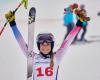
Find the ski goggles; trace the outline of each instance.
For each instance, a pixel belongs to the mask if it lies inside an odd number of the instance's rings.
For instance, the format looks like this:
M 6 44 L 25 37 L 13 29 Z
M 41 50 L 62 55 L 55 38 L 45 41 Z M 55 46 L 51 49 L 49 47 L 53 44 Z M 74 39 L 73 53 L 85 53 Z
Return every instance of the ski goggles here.
M 43 35 L 45 34 L 39 34 L 38 39 L 37 37 L 37 42 L 42 43 L 46 42 L 49 43 L 53 42 L 53 35 L 47 34 Z
M 37 41 L 41 44 L 45 43 L 43 42 L 49 43 L 53 42 L 49 40 L 39 40 L 41 41 Z

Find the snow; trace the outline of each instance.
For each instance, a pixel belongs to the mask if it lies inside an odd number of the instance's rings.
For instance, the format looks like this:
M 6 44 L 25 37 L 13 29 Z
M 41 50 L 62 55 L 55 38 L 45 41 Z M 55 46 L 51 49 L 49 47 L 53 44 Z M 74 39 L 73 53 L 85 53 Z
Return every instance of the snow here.
M 86 35 L 86 38 L 89 40 L 99 40 L 99 41 L 93 42 L 88 44 L 75 45 L 71 45 L 69 49 L 66 53 L 66 54 L 62 60 L 59 71 L 59 79 L 57 80 L 100 80 L 100 32 L 100 16 L 97 16 L 98 11 L 100 11 L 100 7 L 98 7 L 100 1 L 90 0 L 86 1 L 88 0 L 80 0 L 78 3 L 82 4 L 83 2 L 86 6 L 86 7 L 88 14 L 91 18 L 91 21 L 89 22 L 88 31 Z M 26 78 L 27 70 L 27 60 L 25 56 L 24 56 L 15 39 L 9 26 L 8 24 L 4 32 L 0 38 L 0 80 L 25 80 Z M 62 10 L 65 6 L 65 2 L 69 1 L 68 2 L 69 4 L 73 2 L 73 0 L 67 1 L 69 0 L 59 0 L 58 3 L 62 5 L 58 6 L 55 2 L 57 1 L 54 1 L 53 5 L 52 7 L 51 4 L 53 0 L 50 1 L 49 2 L 48 5 L 43 5 L 43 2 L 48 2 L 49 1 L 44 0 L 42 2 L 39 0 L 36 1 L 30 5 L 31 7 L 34 3 L 37 8 L 37 17 L 35 27 L 35 34 L 34 39 L 35 37 L 34 46 L 34 51 L 37 52 L 38 52 L 36 44 L 36 37 L 38 33 L 45 32 L 50 32 L 54 34 L 55 40 L 55 46 L 54 51 L 56 51 L 60 46 L 63 40 L 66 30 L 66 29 L 63 25 L 63 19 L 62 21 L 63 14 L 63 10 Z M 27 20 L 28 18 L 26 17 L 28 12 L 22 7 L 21 8 L 18 13 L 17 11 L 16 17 L 16 21 L 18 25 L 18 27 L 21 32 L 23 36 L 27 43 Z M 0 13 L 0 14 L 4 14 L 4 13 L 6 10 L 2 10 L 2 6 L 0 10 L 2 13 Z M 3 18 L 3 22 L 0 23 L 0 25 L 2 25 L 5 21 Z M 44 6 L 49 6 L 49 9 L 48 9 Z M 52 13 L 52 8 L 54 8 L 53 11 L 54 13 Z M 43 11 L 40 9 L 44 9 L 44 11 Z M 59 11 L 56 9 L 60 9 Z M 57 5 L 54 5 L 54 3 L 56 4 Z M 21 16 L 18 15 L 22 14 L 21 15 Z M 32 2 L 31 0 L 29 1 Z M 37 5 L 40 4 L 42 5 Z M 9 10 L 8 8 L 6 9 Z M 75 1 L 77 2 L 77 0 Z M 13 6 L 15 6 L 14 4 Z M 40 13 L 39 11 L 40 10 Z M 55 12 L 54 11 L 55 9 Z M 1 18 L 1 15 L 0 16 Z M 1 30 L 1 27 L 0 28 Z

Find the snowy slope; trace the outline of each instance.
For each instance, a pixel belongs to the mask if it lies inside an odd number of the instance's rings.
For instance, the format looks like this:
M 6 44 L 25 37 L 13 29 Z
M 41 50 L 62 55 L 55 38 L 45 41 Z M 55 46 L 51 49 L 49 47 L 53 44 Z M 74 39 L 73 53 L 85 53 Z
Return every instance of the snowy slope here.
M 99 40 L 99 41 L 93 42 L 89 44 L 79 45 L 71 45 L 69 49 L 63 59 L 60 65 L 59 74 L 59 80 L 100 80 L 100 42 L 99 42 L 100 40 L 100 17 L 97 16 L 97 12 L 100 11 L 100 7 L 98 7 L 98 6 L 100 2 L 99 0 L 79 0 L 81 1 L 76 0 L 75 2 L 77 2 L 80 4 L 84 3 L 86 6 L 86 7 L 88 14 L 91 18 L 91 20 L 88 27 L 88 31 L 86 35 L 86 38 L 89 40 Z M 32 3 L 28 6 L 30 7 L 34 4 L 37 8 L 37 17 L 35 29 L 35 40 L 34 51 L 38 52 L 37 48 L 36 47 L 36 37 L 38 33 L 43 32 L 51 32 L 54 34 L 55 38 L 55 51 L 59 48 L 62 41 L 64 37 L 65 31 L 66 28 L 63 25 L 63 19 L 62 21 L 63 13 L 63 8 L 67 6 L 66 4 L 69 4 L 73 2 L 73 0 L 49 0 L 35 0 L 37 1 L 30 0 L 31 3 L 32 1 L 35 3 Z M 9 25 L 8 24 L 3 34 L 0 38 L 0 80 L 25 80 L 26 78 L 27 60 L 26 59 L 18 45 L 9 27 Z M 26 41 L 27 41 L 27 17 L 26 17 L 28 12 L 22 7 L 21 8 L 17 14 L 16 15 L 17 21 L 16 19 L 19 28 L 22 34 Z M 0 8 L 1 13 L 0 14 L 3 14 L 5 13 L 5 9 L 2 4 Z M 9 8 L 5 8 L 8 10 L 13 9 L 15 5 L 11 5 Z M 0 24 L 1 25 L 2 25 L 2 21 Z M 3 22 L 5 21 L 3 18 Z M 49 7 L 44 7 L 47 6 Z M 58 2 L 58 6 L 57 4 Z M 51 5 L 52 3 L 52 7 Z M 0 15 L 1 16 L 3 15 Z

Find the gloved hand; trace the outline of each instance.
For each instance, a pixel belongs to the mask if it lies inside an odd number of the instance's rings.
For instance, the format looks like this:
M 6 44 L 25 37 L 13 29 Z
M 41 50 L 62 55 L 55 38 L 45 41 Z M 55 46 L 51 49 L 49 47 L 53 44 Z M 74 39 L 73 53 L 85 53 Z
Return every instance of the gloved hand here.
M 15 16 L 13 12 L 11 11 L 9 11 L 9 12 L 5 14 L 5 18 L 10 22 L 14 21 L 15 20 Z
M 9 12 L 5 14 L 5 18 L 7 19 L 11 26 L 15 25 L 16 24 L 15 21 L 15 16 L 14 12 L 10 11 Z

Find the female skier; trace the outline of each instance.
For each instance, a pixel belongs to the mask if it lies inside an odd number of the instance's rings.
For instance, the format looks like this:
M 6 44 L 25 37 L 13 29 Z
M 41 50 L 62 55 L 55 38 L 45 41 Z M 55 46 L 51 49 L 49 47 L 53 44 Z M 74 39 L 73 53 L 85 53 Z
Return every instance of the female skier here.
M 30 57 L 31 57 L 32 61 L 32 66 L 33 72 L 31 69 L 32 73 L 32 80 L 57 80 L 58 68 L 61 61 L 61 60 L 65 54 L 73 40 L 77 34 L 78 32 L 81 28 L 82 27 L 78 26 L 78 22 L 76 26 L 73 30 L 72 30 L 63 42 L 60 47 L 56 52 L 53 52 L 54 44 L 54 38 L 52 34 L 51 33 L 47 33 L 39 34 L 37 37 L 37 45 L 39 52 L 39 54 L 35 54 L 37 53 L 33 52 L 33 49 L 32 51 L 28 51 L 28 46 L 24 40 L 20 32 L 17 27 L 15 20 L 15 16 L 11 10 L 10 12 L 6 13 L 9 15 L 6 18 L 9 22 L 14 35 L 19 45 L 23 51 L 25 55 L 27 58 Z M 30 73 L 31 75 L 31 72 Z

